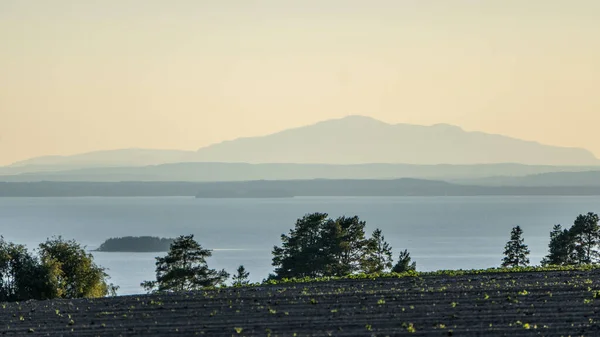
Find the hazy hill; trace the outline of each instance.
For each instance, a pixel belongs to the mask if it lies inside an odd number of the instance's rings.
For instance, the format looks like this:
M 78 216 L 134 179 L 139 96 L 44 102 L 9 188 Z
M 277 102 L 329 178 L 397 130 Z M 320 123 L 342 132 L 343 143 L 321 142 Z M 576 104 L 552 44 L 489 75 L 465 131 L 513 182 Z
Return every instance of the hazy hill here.
M 83 168 L 100 167 L 139 166 L 155 165 L 167 163 L 187 162 L 195 160 L 196 155 L 195 151 L 164 150 L 141 149 L 121 149 L 117 150 L 98 151 L 69 156 L 48 156 L 38 157 L 18 162 L 0 169 L 0 173 L 7 174 L 12 174 L 26 172 L 38 172 L 64 170 Z
M 154 150 L 148 149 L 129 149 L 93 152 L 71 156 L 51 156 L 28 159 L 0 169 L 0 174 L 11 174 L 96 167 L 118 167 L 156 165 L 168 163 L 195 162 L 274 163 L 360 164 L 365 163 L 443 164 L 471 164 L 516 163 L 535 165 L 600 165 L 600 161 L 589 151 L 577 148 L 562 148 L 496 135 L 474 132 L 467 132 L 456 126 L 441 124 L 430 126 L 423 126 L 404 124 L 389 124 L 367 117 L 351 116 L 345 118 L 326 121 L 261 137 L 242 138 L 205 147 L 195 151 Z
M 243 138 L 210 146 L 199 150 L 197 159 L 202 161 L 219 162 L 274 163 L 318 163 L 341 164 L 370 163 L 441 164 L 469 164 L 518 163 L 536 165 L 596 165 L 600 162 L 592 153 L 583 149 L 554 147 L 507 137 L 477 132 L 467 132 L 458 127 L 442 124 L 430 126 L 422 126 L 403 124 L 391 125 L 368 117 L 353 116 L 345 118 L 321 122 L 313 125 L 288 130 L 262 137 Z
M 500 176 L 476 179 L 460 180 L 456 180 L 456 182 L 480 185 L 485 186 L 600 186 L 600 170 L 595 171 L 579 172 L 555 172 L 534 174 L 521 177 L 514 177 Z
M 256 164 L 234 163 L 179 163 L 140 167 L 92 168 L 52 172 L 43 172 L 14 175 L 0 175 L 0 181 L 24 182 L 33 181 L 84 181 L 107 182 L 130 181 L 188 181 L 193 182 L 265 180 L 324 179 L 381 179 L 412 178 L 446 180 L 473 179 L 499 176 L 514 177 L 540 173 L 555 172 L 589 171 L 594 170 L 600 171 L 600 167 L 544 166 L 532 166 L 517 164 L 459 165 L 417 165 L 395 164 L 367 164 L 345 165 L 309 164 Z M 587 174 L 580 180 L 585 181 Z M 489 184 L 482 180 L 481 184 Z M 472 183 L 479 184 L 479 180 Z

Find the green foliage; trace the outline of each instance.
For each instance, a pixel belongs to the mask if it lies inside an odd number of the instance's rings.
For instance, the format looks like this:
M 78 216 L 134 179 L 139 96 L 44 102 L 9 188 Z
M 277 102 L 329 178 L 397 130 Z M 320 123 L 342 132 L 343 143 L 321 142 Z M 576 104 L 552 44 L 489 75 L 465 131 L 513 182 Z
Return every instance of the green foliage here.
M 598 248 L 600 241 L 600 234 L 599 219 L 598 215 L 590 212 L 584 215 L 579 215 L 574 222 L 574 224 L 571 229 L 572 236 L 576 244 L 575 247 L 575 255 L 578 264 L 588 264 L 597 262 L 599 257 Z
M 381 230 L 377 228 L 372 234 L 372 236 L 368 244 L 368 254 L 366 260 L 366 273 L 379 273 L 388 271 L 393 267 L 392 251 L 392 247 L 386 242 Z
M 297 277 L 317 277 L 325 275 L 324 261 L 325 257 L 320 252 L 323 239 L 323 233 L 330 225 L 331 220 L 327 219 L 328 215 L 324 213 L 308 214 L 296 221 L 295 228 L 290 231 L 289 235 L 281 235 L 282 244 L 280 248 L 276 246 L 272 250 L 273 260 L 272 264 L 275 268 L 275 273 L 272 277 L 278 279 Z
M 24 246 L 4 241 L 4 237 L 0 237 L 0 301 L 19 301 L 31 299 L 36 299 L 41 300 L 55 297 L 52 287 L 48 283 L 48 271 L 40 265 L 39 261 L 30 254 Z
M 368 274 L 362 273 L 343 276 L 342 277 L 332 276 L 313 278 L 309 277 L 282 279 L 278 280 L 272 279 L 263 281 L 263 285 L 270 285 L 293 284 L 304 283 L 327 282 L 338 280 L 345 280 L 349 279 L 356 280 L 375 280 L 378 278 L 398 278 L 411 277 L 418 278 L 423 277 L 440 276 L 453 277 L 458 276 L 492 274 L 502 274 L 534 272 L 576 271 L 587 271 L 600 270 L 600 265 L 590 264 L 585 265 L 572 265 L 562 266 L 558 265 L 503 268 L 474 269 L 470 270 L 442 270 L 427 272 L 418 272 L 411 270 L 401 273 L 394 272 L 377 274 Z
M 517 226 L 512 229 L 511 234 L 510 240 L 506 243 L 505 248 L 504 254 L 505 256 L 502 261 L 502 267 L 521 267 L 529 265 L 529 260 L 528 256 L 530 252 L 527 245 L 524 244 L 524 239 L 522 238 L 523 232 L 520 226 Z
M 575 258 L 574 254 L 575 250 L 575 244 L 570 231 L 567 229 L 562 229 L 561 225 L 555 225 L 550 233 L 549 254 L 541 261 L 542 265 L 571 265 L 575 264 Z
M 213 287 L 218 285 L 222 285 L 229 276 L 224 270 L 218 271 L 208 268 L 206 259 L 212 255 L 210 250 L 203 249 L 199 243 L 194 240 L 193 235 L 181 236 L 174 240 L 167 255 L 163 257 L 156 257 L 156 281 L 146 281 L 141 284 L 148 292 L 157 291 L 175 291 L 179 292 L 199 290 L 206 287 Z
M 416 262 L 411 262 L 411 259 L 410 254 L 407 250 L 403 250 L 405 251 L 400 252 L 399 257 L 397 262 L 392 269 L 393 274 L 394 273 L 403 273 L 407 272 L 416 271 Z
M 232 278 L 233 283 L 231 284 L 234 286 L 245 286 L 249 284 L 249 272 L 247 272 L 244 266 L 240 265 L 237 270 L 235 275 Z
M 599 262 L 600 256 L 598 249 L 600 242 L 600 232 L 599 219 L 598 215 L 590 212 L 584 215 L 579 215 L 569 229 L 564 229 L 559 225 L 555 225 L 550 234 L 549 253 L 542 261 L 542 265 L 581 265 Z
M 368 260 L 364 257 L 368 256 L 373 245 L 370 240 L 365 238 L 365 222 L 356 217 L 340 217 L 334 220 L 328 218 L 326 213 L 312 213 L 297 220 L 295 226 L 288 235 L 281 235 L 282 247 L 275 246 L 273 250 L 273 264 L 276 273 L 269 278 L 276 279 L 299 277 L 312 277 L 341 276 L 355 273 L 371 269 Z
M 8 243 L 0 237 L 0 301 L 19 301 L 32 299 L 41 300 L 59 298 L 100 297 L 115 293 L 116 287 L 106 283 L 108 277 L 104 270 L 93 263 L 93 258 L 80 245 L 73 241 L 64 241 L 60 238 L 55 238 L 40 245 L 39 253 L 40 258 L 32 256 L 23 245 Z
M 39 253 L 42 265 L 48 273 L 47 277 L 49 282 L 56 287 L 57 291 L 56 296 L 63 298 L 93 298 L 116 294 L 116 287 L 108 283 L 108 276 L 104 268 L 98 266 L 94 263 L 92 255 L 86 252 L 84 248 L 80 244 L 73 240 L 66 241 L 59 237 L 54 237 L 39 245 Z

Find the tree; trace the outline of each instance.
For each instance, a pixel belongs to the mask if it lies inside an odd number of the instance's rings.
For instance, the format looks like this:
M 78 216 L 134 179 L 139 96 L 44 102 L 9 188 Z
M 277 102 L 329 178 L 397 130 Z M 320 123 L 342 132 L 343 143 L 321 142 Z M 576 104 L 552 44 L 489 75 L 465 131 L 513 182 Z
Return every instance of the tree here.
M 512 229 L 511 234 L 510 240 L 506 243 L 505 248 L 504 254 L 505 256 L 502 261 L 502 267 L 516 267 L 525 266 L 529 265 L 529 260 L 528 256 L 530 252 L 527 245 L 524 244 L 524 240 L 522 237 L 523 231 L 520 226 L 517 226 Z
M 233 283 L 231 284 L 234 286 L 241 286 L 248 285 L 249 283 L 249 272 L 247 272 L 244 266 L 240 265 L 237 270 L 235 275 L 234 275 L 232 279 Z
M 281 236 L 282 243 L 281 247 L 275 246 L 273 250 L 273 264 L 276 273 L 271 277 L 276 279 L 289 278 L 316 277 L 327 276 L 343 276 L 364 270 L 366 266 L 366 258 L 369 248 L 369 240 L 365 238 L 365 222 L 360 220 L 357 216 L 351 217 L 340 217 L 335 220 L 329 219 L 326 213 L 311 213 L 297 220 L 294 228 L 286 235 Z
M 575 251 L 578 264 L 588 264 L 597 262 L 599 255 L 597 248 L 600 241 L 600 228 L 598 224 L 599 220 L 598 215 L 590 212 L 584 215 L 579 215 L 574 222 L 574 224 L 571 228 L 571 234 L 575 244 Z
M 393 265 L 392 250 L 391 246 L 386 242 L 381 230 L 377 228 L 372 234 L 372 236 L 368 243 L 369 247 L 369 251 L 368 255 L 366 259 L 366 273 L 380 273 L 391 269 Z
M 554 265 L 572 265 L 576 264 L 575 245 L 571 232 L 567 229 L 563 229 L 560 224 L 554 226 L 550 234 L 549 253 L 547 256 L 542 259 L 541 263 L 543 266 Z
M 156 281 L 146 281 L 141 284 L 148 292 L 157 291 L 172 291 L 176 292 L 193 291 L 208 287 L 220 285 L 224 283 L 229 276 L 224 270 L 218 271 L 208 268 L 206 259 L 212 255 L 211 251 L 203 248 L 199 243 L 195 241 L 193 235 L 181 236 L 174 240 L 167 255 L 163 257 L 156 257 Z
M 416 262 L 411 262 L 411 258 L 409 253 L 407 250 L 403 250 L 405 251 L 400 252 L 399 257 L 397 262 L 392 269 L 392 272 L 397 273 L 401 273 L 411 271 L 416 271 Z
M 282 234 L 281 239 L 282 243 L 281 247 L 275 246 L 272 251 L 273 257 L 272 264 L 275 268 L 275 278 L 280 279 L 284 278 L 303 277 L 318 277 L 326 274 L 326 266 L 327 262 L 331 257 L 325 256 L 323 246 L 323 231 L 326 229 L 332 229 L 331 221 L 326 213 L 315 213 L 308 214 L 297 220 L 294 229 L 290 230 L 289 235 Z
M 116 294 L 117 287 L 108 283 L 108 276 L 104 268 L 100 267 L 94 263 L 92 254 L 87 253 L 84 248 L 80 244 L 73 240 L 63 240 L 61 236 L 50 239 L 39 245 L 39 253 L 42 265 L 47 273 L 48 281 L 56 286 L 56 296 L 63 298 L 93 298 Z
M 32 299 L 47 299 L 42 293 L 47 292 L 49 297 L 53 296 L 47 290 L 42 288 L 45 284 L 42 283 L 46 278 L 39 263 L 28 251 L 25 246 L 4 241 L 4 237 L 0 237 L 0 301 L 16 301 Z
M 324 263 L 325 276 L 343 276 L 363 271 L 367 268 L 367 262 L 366 257 L 368 253 L 370 241 L 365 236 L 365 230 L 366 222 L 362 221 L 356 216 L 352 217 L 340 217 L 333 221 L 328 222 L 327 230 L 323 232 L 320 243 L 322 256 L 320 260 Z
M 600 233 L 599 218 L 597 214 L 591 212 L 584 215 L 579 215 L 569 229 L 564 229 L 559 225 L 555 225 L 550 234 L 549 253 L 542 261 L 542 265 L 579 265 L 584 264 L 597 263 L 600 257 L 598 247 L 600 244 Z

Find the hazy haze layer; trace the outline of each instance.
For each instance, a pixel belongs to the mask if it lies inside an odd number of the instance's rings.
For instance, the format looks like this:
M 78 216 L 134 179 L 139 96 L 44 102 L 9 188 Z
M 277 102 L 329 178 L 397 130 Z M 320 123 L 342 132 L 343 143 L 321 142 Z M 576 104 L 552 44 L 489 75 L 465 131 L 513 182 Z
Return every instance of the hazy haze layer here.
M 600 95 L 596 94 L 600 84 L 600 1 L 523 0 L 405 0 L 353 0 L 161 1 L 156 0 L 90 1 L 61 0 L 47 1 L 1 0 L 0 4 L 0 165 L 42 155 L 62 155 L 117 148 L 152 148 L 194 150 L 220 141 L 245 136 L 258 136 L 322 120 L 356 114 L 371 116 L 390 123 L 434 124 L 447 122 L 465 129 L 495 133 L 552 145 L 586 148 L 600 155 Z

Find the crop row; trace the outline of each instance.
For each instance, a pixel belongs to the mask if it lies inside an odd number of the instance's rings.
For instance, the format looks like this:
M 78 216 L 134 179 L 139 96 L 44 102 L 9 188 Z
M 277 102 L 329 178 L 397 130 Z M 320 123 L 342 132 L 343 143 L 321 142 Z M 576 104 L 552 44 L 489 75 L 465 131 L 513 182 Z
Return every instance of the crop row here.
M 193 335 L 220 336 L 364 336 L 428 335 L 435 336 L 516 335 L 595 335 L 600 333 L 600 324 L 595 320 L 600 319 L 600 271 L 596 269 L 582 270 L 560 270 L 541 272 L 497 273 L 475 273 L 451 276 L 445 275 L 420 275 L 412 277 L 363 279 L 344 279 L 321 282 L 288 283 L 248 287 L 215 289 L 193 293 L 161 294 L 82 300 L 60 300 L 3 304 L 0 310 L 0 330 L 7 335 L 91 336 L 108 335 L 170 336 Z

